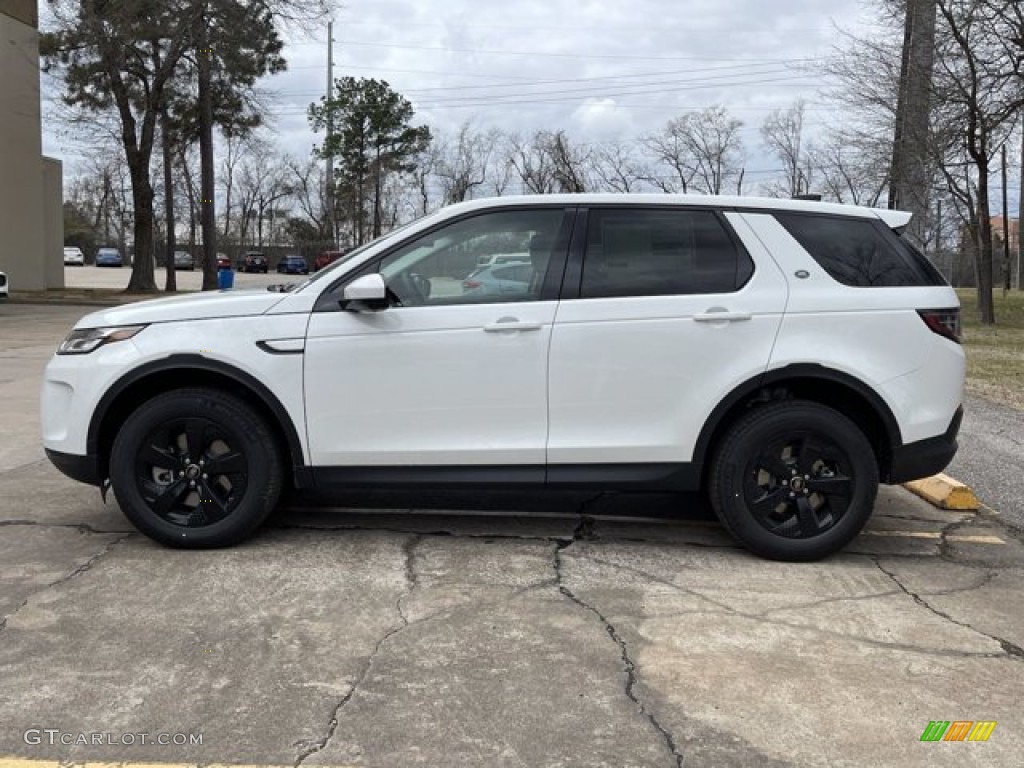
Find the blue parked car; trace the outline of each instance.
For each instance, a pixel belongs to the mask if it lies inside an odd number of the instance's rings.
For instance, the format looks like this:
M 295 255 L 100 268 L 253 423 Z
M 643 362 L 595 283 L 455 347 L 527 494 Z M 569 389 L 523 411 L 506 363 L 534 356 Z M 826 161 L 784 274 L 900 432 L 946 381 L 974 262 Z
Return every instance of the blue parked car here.
M 289 255 L 283 257 L 277 265 L 277 273 L 300 274 L 309 274 L 309 268 L 307 262 L 303 257 L 295 255 Z
M 109 247 L 103 247 L 98 249 L 95 261 L 95 265 L 98 267 L 102 266 L 121 267 L 123 263 L 122 257 L 118 249 Z

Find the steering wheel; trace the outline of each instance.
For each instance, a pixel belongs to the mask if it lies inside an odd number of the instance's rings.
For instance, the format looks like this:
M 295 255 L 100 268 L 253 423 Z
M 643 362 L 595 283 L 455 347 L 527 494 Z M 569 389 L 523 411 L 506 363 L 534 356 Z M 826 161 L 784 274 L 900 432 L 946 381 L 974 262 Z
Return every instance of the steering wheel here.
M 389 299 L 397 306 L 416 306 L 425 303 L 427 296 L 423 290 L 423 283 L 426 282 L 429 288 L 429 282 L 418 275 L 403 272 L 399 272 L 390 279 L 387 286 Z

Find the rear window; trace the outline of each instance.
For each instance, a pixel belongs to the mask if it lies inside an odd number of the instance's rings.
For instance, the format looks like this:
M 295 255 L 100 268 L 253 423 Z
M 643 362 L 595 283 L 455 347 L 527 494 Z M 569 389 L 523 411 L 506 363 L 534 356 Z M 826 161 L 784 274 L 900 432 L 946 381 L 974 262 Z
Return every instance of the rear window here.
M 696 209 L 674 210 L 631 209 L 594 209 L 589 214 L 587 245 L 581 287 L 581 298 L 632 297 L 724 293 L 737 291 L 753 273 L 753 265 L 748 255 L 738 247 L 714 212 Z
M 778 212 L 774 216 L 781 224 L 832 278 L 845 285 L 853 287 L 898 287 L 943 285 L 945 281 L 924 256 L 879 221 L 864 219 Z

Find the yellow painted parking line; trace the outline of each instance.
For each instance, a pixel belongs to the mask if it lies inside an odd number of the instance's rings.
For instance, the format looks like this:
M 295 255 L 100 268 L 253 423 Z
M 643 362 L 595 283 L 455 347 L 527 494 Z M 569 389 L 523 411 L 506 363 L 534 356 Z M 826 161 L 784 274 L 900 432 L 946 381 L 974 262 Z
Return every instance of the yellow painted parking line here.
M 913 538 L 933 540 L 938 540 L 942 538 L 942 532 L 887 530 L 865 530 L 861 533 L 865 535 L 904 538 Z M 998 536 L 986 535 L 967 535 L 951 534 L 946 537 L 950 542 L 998 545 L 1006 545 L 1005 541 Z
M 974 535 L 964 535 L 952 534 L 947 536 L 947 541 L 966 543 L 988 544 L 997 545 L 1004 545 L 1007 543 L 1004 540 L 996 536 Z
M 961 511 L 977 511 L 981 506 L 978 499 L 970 487 L 952 477 L 941 473 L 930 477 L 905 483 L 904 487 L 933 505 L 943 509 Z
M 80 762 L 76 761 L 72 762 L 61 759 L 40 759 L 10 758 L 0 757 L 0 768 L 195 768 L 200 764 L 205 768 L 280 768 L 280 766 L 291 766 L 291 762 L 274 765 L 240 765 L 201 762 L 178 763 L 162 762 L 96 762 L 92 761 Z M 355 768 L 351 766 L 334 766 L 328 768 Z

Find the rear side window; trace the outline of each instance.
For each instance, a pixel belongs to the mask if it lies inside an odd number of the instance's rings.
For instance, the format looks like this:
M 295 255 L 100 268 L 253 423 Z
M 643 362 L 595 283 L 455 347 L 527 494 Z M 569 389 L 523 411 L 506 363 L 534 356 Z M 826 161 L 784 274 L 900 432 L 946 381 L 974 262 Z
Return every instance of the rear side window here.
M 748 255 L 740 249 L 716 214 L 711 211 L 689 210 L 636 210 L 595 209 L 590 211 L 581 289 L 581 298 L 701 294 L 733 292 L 743 285 L 753 272 L 753 265 Z
M 873 220 L 777 212 L 774 217 L 834 280 L 851 287 L 898 287 L 943 285 L 943 279 L 924 257 L 886 228 L 884 224 Z

